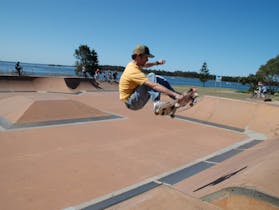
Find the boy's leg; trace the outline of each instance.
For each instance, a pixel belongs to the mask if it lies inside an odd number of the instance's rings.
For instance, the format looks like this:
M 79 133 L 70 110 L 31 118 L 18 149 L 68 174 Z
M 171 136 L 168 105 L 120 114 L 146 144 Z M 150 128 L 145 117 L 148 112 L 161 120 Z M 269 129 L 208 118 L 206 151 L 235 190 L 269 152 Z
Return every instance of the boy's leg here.
M 162 101 L 160 101 L 160 92 L 156 91 L 153 89 L 149 87 L 148 86 L 149 93 L 151 97 L 151 99 L 154 103 L 154 107 L 153 109 L 155 114 L 162 114 L 160 115 L 168 114 L 172 109 L 171 105 L 172 106 L 170 102 Z M 157 83 L 175 92 L 175 91 L 170 85 L 165 78 L 162 77 L 154 74 L 155 73 L 151 73 L 147 75 L 147 76 L 149 80 L 155 83 Z M 174 98 L 170 96 L 170 97 L 174 99 Z
M 175 92 L 176 92 L 172 86 L 170 84 L 164 77 L 157 75 L 156 76 L 157 83 L 158 83 L 167 88 L 170 90 L 174 91 Z
M 170 90 L 174 92 L 177 92 L 170 84 L 164 77 L 157 75 L 156 76 L 156 82 Z M 175 99 L 173 96 L 169 96 L 170 98 Z
M 150 98 L 153 102 L 161 100 L 160 99 L 160 92 L 157 91 L 151 88 L 146 86 L 147 89 L 149 94 L 150 94 Z M 149 73 L 147 76 L 148 80 L 153 81 L 151 82 L 157 83 L 157 79 L 155 74 L 153 73 Z
M 138 87 L 137 87 L 133 93 L 129 98 L 126 103 L 126 105 L 129 109 L 136 110 L 140 109 L 148 102 L 149 98 L 154 102 L 159 101 L 160 99 L 160 93 L 149 87 L 145 85 L 143 85 Z M 157 82 L 156 75 L 153 73 L 151 73 L 147 75 L 147 76 L 149 80 L 155 83 Z
M 149 98 L 154 102 L 156 102 L 160 100 L 160 92 L 157 91 L 147 86 L 143 85 L 138 87 L 137 87 L 133 94 L 130 96 L 126 103 L 126 105 L 129 109 L 136 110 L 140 109 L 146 104 L 149 99 Z M 170 85 L 166 79 L 160 76 L 158 76 L 153 73 L 149 73 L 147 76 L 149 80 L 155 83 L 158 83 L 167 88 L 173 91 L 175 91 Z
M 147 102 L 149 100 L 150 96 L 148 92 L 147 86 L 143 85 L 138 87 L 137 87 L 133 93 L 128 99 L 126 103 L 126 106 L 130 109 L 134 110 L 138 110 L 144 107 L 144 106 Z

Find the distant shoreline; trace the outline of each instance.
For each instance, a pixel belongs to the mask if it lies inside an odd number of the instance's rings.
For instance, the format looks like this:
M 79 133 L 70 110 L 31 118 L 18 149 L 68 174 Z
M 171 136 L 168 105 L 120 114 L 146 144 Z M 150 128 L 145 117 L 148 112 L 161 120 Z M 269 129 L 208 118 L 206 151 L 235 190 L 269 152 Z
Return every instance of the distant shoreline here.
M 60 64 L 53 64 L 41 63 L 37 63 L 23 62 L 19 61 L 20 62 L 22 64 L 38 65 L 44 65 L 51 66 L 66 67 L 75 67 L 75 65 Z M 12 63 L 13 64 L 17 62 L 19 62 L 17 61 L 12 61 L 0 60 L 0 62 Z

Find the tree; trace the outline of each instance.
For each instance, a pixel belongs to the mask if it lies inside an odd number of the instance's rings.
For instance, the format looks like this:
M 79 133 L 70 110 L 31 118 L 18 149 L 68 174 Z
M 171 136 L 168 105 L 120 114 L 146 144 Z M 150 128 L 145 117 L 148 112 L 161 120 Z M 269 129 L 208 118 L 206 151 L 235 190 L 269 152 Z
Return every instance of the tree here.
M 77 59 L 76 64 L 76 74 L 78 74 L 82 71 L 82 67 L 85 66 L 86 72 L 88 72 L 92 77 L 95 73 L 95 72 L 99 67 L 98 57 L 97 53 L 94 49 L 90 50 L 90 48 L 86 45 L 80 45 L 78 49 L 76 49 L 74 55 L 76 58 Z
M 247 84 L 248 84 L 250 88 L 248 89 L 251 91 L 255 90 L 258 85 L 258 83 L 260 80 L 260 79 L 257 75 L 251 74 L 250 73 L 248 77 L 243 77 L 240 79 L 240 83 L 244 85 Z
M 251 74 L 247 77 L 243 77 L 240 79 L 240 83 L 243 84 L 249 84 L 250 88 L 250 90 L 255 90 L 258 85 L 259 82 L 263 82 L 269 85 L 272 92 L 275 92 L 279 85 L 279 54 L 278 56 L 269 60 L 268 60 L 266 64 L 261 66 L 258 70 L 255 75 L 253 74 Z
M 256 73 L 257 76 L 263 79 L 262 80 L 262 81 L 267 83 L 270 85 L 279 82 L 279 54 L 278 56 L 267 61 L 268 62 L 264 65 L 262 65 Z
M 200 75 L 199 78 L 202 83 L 203 83 L 203 87 L 205 86 L 205 82 L 207 82 L 210 78 L 209 69 L 207 68 L 207 64 L 208 63 L 204 62 L 200 71 Z

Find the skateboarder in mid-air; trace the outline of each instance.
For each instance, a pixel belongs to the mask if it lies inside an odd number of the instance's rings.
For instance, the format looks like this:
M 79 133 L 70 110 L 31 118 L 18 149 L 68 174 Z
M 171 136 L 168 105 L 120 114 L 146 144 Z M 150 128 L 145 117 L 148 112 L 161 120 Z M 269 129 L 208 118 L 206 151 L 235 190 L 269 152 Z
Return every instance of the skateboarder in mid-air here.
M 193 87 L 191 90 L 184 93 L 179 93 L 174 90 L 166 79 L 153 73 L 150 73 L 146 76 L 142 71 L 143 68 L 148 68 L 157 65 L 162 65 L 166 62 L 164 60 L 160 60 L 155 62 L 148 62 L 148 58 L 152 58 L 155 56 L 150 53 L 148 46 L 143 45 L 138 45 L 133 51 L 132 57 L 132 61 L 128 63 L 121 77 L 119 82 L 119 86 L 120 100 L 122 100 L 129 109 L 134 110 L 138 110 L 144 107 L 150 98 L 154 104 L 154 112 L 155 114 L 160 107 L 165 106 L 167 102 L 163 101 L 160 101 L 160 93 L 164 93 L 174 100 L 179 104 L 184 105 L 186 101 L 190 101 L 192 97 L 196 94 L 196 90 Z

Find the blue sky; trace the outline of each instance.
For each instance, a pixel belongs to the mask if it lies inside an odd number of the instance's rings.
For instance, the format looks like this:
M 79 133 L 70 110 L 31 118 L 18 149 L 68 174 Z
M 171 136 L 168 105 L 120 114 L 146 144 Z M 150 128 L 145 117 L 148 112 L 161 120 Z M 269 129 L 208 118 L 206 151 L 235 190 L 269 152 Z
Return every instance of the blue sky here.
M 100 64 L 117 65 L 125 66 L 130 60 L 131 52 L 136 45 L 143 44 L 149 46 L 151 53 L 155 55 L 154 61 L 162 58 L 166 60 L 166 65 L 154 68 L 170 71 L 180 70 L 185 71 L 195 71 L 199 72 L 203 62 L 207 62 L 211 74 L 231 76 L 247 76 L 256 72 L 260 66 L 279 54 L 279 11 L 279 0 L 173 0 L 169 1 L 151 0 L 132 1 L 128 0 L 38 0 L 0 0 L 0 60 L 29 62 L 36 63 L 75 65 L 74 51 L 82 44 L 86 44 L 97 52 Z

